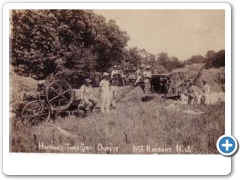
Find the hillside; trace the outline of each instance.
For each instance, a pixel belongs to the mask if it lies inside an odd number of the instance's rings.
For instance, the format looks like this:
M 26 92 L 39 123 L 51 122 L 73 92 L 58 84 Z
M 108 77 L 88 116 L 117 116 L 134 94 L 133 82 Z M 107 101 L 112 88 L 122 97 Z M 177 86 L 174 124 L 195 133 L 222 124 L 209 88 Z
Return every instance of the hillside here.
M 203 79 L 206 80 L 210 87 L 212 93 L 218 93 L 224 91 L 224 81 L 221 80 L 223 75 L 224 77 L 225 75 L 225 68 L 223 67 L 220 68 L 215 68 L 207 69 L 203 69 L 202 74 L 198 82 L 197 81 L 197 86 L 202 87 L 202 81 Z M 187 65 L 183 68 L 181 68 L 173 70 L 172 72 L 183 72 L 188 80 L 189 79 L 196 77 L 199 72 L 199 71 L 204 64 L 200 63 L 198 64 Z

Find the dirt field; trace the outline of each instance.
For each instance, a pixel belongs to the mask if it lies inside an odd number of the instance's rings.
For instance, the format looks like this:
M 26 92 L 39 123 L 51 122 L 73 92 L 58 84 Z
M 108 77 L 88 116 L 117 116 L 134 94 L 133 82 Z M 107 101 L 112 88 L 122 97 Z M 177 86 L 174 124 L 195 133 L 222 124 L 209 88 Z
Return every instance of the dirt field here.
M 48 153 L 52 152 L 61 153 L 94 153 L 99 154 L 103 153 L 114 154 L 133 154 L 137 153 L 150 154 L 169 154 L 182 153 L 209 154 L 218 153 L 215 145 L 218 138 L 224 134 L 225 104 L 220 102 L 214 105 L 204 106 L 197 105 L 191 106 L 183 104 L 179 102 L 169 100 L 165 101 L 158 99 L 147 102 L 141 102 L 140 99 L 142 92 L 140 88 L 136 88 L 119 101 L 117 110 L 113 108 L 109 114 L 101 114 L 98 106 L 94 112 L 85 118 L 81 117 L 78 118 L 74 116 L 69 117 L 57 118 L 55 122 L 51 122 L 35 126 L 30 129 L 25 129 L 20 121 L 11 121 L 10 148 L 12 152 L 33 152 Z M 95 88 L 95 94 L 98 98 L 98 90 Z

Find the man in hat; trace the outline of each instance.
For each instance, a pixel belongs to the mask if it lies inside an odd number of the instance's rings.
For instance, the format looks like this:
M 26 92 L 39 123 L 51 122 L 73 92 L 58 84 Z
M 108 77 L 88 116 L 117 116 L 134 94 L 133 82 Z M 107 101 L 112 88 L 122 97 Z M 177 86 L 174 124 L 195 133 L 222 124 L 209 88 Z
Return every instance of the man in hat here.
M 186 81 L 185 88 L 184 86 L 185 90 L 183 92 L 184 95 L 187 96 L 187 102 L 189 105 L 193 105 L 194 104 L 195 96 L 195 87 L 194 89 L 193 82 L 191 80 L 187 80 L 189 81 Z
M 95 107 L 97 103 L 97 99 L 93 97 L 93 92 L 91 84 L 92 81 L 89 79 L 85 79 L 85 84 L 82 85 L 80 89 L 80 97 L 83 101 L 84 103 L 84 107 L 87 112 L 89 110 L 92 111 L 94 107 Z M 91 108 L 90 106 L 90 102 L 92 103 Z
M 109 77 L 109 73 L 104 72 L 102 78 L 103 78 L 100 83 L 99 85 L 99 89 L 101 98 L 101 112 L 104 113 L 106 109 L 107 114 L 108 112 L 109 114 L 110 102 L 110 86 Z
M 209 100 L 210 88 L 205 79 L 201 82 L 203 82 L 203 85 L 202 94 L 203 92 L 202 97 L 202 104 L 209 104 Z
M 115 100 L 116 96 L 116 93 L 118 89 L 119 83 L 120 85 L 120 80 L 122 80 L 123 85 L 124 83 L 122 75 L 123 75 L 123 74 L 121 70 L 117 70 L 117 65 L 114 65 L 112 72 L 111 70 L 111 74 L 110 85 L 111 83 L 110 90 L 110 98 L 111 104 L 110 102 L 111 106 L 113 106 L 116 110 L 116 104 Z
M 145 68 L 145 71 L 143 73 L 144 89 L 144 92 L 147 93 L 148 93 L 151 87 L 150 80 L 150 79 L 152 76 L 151 66 L 147 65 Z
M 114 64 L 113 69 L 111 72 L 111 77 L 110 75 L 111 79 L 111 81 L 114 77 L 116 81 L 115 82 L 116 84 L 117 82 L 118 86 L 121 80 L 123 86 L 125 83 L 123 77 L 124 79 L 124 76 L 123 71 L 118 69 L 117 65 L 115 65 Z
M 118 69 L 117 65 L 114 65 L 112 72 L 111 70 L 111 74 L 110 85 L 111 85 L 110 90 L 110 94 L 111 106 L 113 106 L 116 110 L 116 103 L 115 98 L 116 100 L 116 95 L 118 88 L 118 86 L 122 84 L 123 85 L 125 84 L 124 79 L 123 80 L 124 76 L 123 71 Z
M 135 82 L 135 86 L 138 86 L 136 85 L 140 82 L 139 81 L 143 79 L 143 72 L 145 71 L 145 67 L 144 64 L 141 64 L 140 67 L 136 72 L 136 74 L 137 78 Z

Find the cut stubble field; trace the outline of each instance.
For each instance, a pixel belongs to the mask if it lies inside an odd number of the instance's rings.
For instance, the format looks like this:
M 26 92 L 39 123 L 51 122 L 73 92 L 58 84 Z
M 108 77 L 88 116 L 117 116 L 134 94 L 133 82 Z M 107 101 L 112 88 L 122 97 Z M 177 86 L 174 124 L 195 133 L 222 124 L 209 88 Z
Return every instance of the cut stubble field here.
M 84 118 L 74 116 L 61 118 L 57 118 L 54 122 L 44 123 L 27 130 L 19 121 L 15 124 L 10 135 L 10 146 L 11 152 L 28 152 L 51 153 L 77 153 L 100 154 L 173 154 L 180 153 L 203 154 L 214 154 L 218 153 L 215 145 L 218 138 L 224 134 L 225 124 L 225 104 L 220 102 L 215 105 L 195 105 L 191 106 L 170 100 L 163 101 L 157 98 L 148 102 L 141 102 L 142 93 L 140 89 L 136 88 L 126 95 L 118 104 L 117 109 L 111 109 L 110 114 L 101 114 L 99 108 L 96 108 L 92 114 Z M 200 114 L 196 112 L 205 112 Z

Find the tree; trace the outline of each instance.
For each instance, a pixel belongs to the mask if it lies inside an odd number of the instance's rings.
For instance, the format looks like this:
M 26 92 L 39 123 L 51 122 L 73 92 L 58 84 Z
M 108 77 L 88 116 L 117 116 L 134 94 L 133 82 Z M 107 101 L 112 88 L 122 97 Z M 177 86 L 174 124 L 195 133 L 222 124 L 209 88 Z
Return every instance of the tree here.
M 139 51 L 141 58 L 141 63 L 146 64 L 153 66 L 155 63 L 155 55 L 146 51 L 145 49 L 140 49 Z
M 15 66 L 17 66 L 20 74 L 24 74 L 28 75 L 31 74 L 35 74 L 39 77 L 43 77 L 47 74 L 49 74 L 54 71 L 55 67 L 54 61 L 59 58 L 58 53 L 60 49 L 60 44 L 58 40 L 57 32 L 56 28 L 58 23 L 56 17 L 48 10 L 39 10 L 35 11 L 31 10 L 12 10 L 12 17 L 11 21 L 12 25 L 11 36 L 11 46 L 12 50 L 11 59 L 11 63 Z
M 168 53 L 162 52 L 157 55 L 157 60 L 161 63 L 163 64 L 167 62 L 168 61 L 169 61 Z
M 172 71 L 174 69 L 184 67 L 184 64 L 180 62 L 178 58 L 173 56 L 174 57 L 169 57 L 167 53 L 161 52 L 160 54 L 159 52 L 157 59 L 157 63 L 158 63 L 165 67 L 168 71 Z
M 126 50 L 125 48 L 129 39 L 125 31 L 120 30 L 115 21 L 111 20 L 107 21 L 103 16 L 95 14 L 90 10 L 13 10 L 11 22 L 12 26 L 10 42 L 11 42 L 11 64 L 15 66 L 19 74 L 28 76 L 33 73 L 37 79 L 42 79 L 51 74 L 61 74 L 65 76 L 77 77 L 82 76 L 87 76 L 91 70 L 97 70 L 104 71 L 110 66 L 115 63 L 122 63 L 126 57 Z
M 208 52 L 206 53 L 205 58 L 208 60 L 214 57 L 216 53 L 216 52 L 212 50 L 208 50 L 210 51 L 206 51 Z
M 171 66 L 170 64 L 171 70 L 184 67 L 184 64 L 182 62 L 181 63 L 177 57 L 174 56 L 170 58 L 170 62 Z
M 135 48 L 131 48 L 125 51 L 125 58 L 124 60 L 122 69 L 124 69 L 124 71 L 129 72 L 136 71 L 138 66 L 141 64 L 141 56 L 138 49 L 136 48 L 138 47 L 133 47 Z
M 124 49 L 127 44 L 127 42 L 129 39 L 126 32 L 125 31 L 121 31 L 114 20 L 109 20 L 108 22 L 102 30 L 102 34 L 98 34 L 98 38 L 96 44 L 94 45 L 94 49 L 95 51 L 98 55 L 97 64 L 97 68 L 100 69 L 106 70 L 107 69 L 115 64 L 122 63 L 125 57 L 125 49 Z
M 209 68 L 215 68 L 224 67 L 225 65 L 225 50 L 221 50 L 217 52 L 215 52 L 211 50 L 212 51 L 208 51 L 206 55 L 206 66 L 207 70 Z
M 201 63 L 205 63 L 206 61 L 206 59 L 201 55 L 195 55 L 193 56 L 185 62 L 183 63 L 188 64 Z

